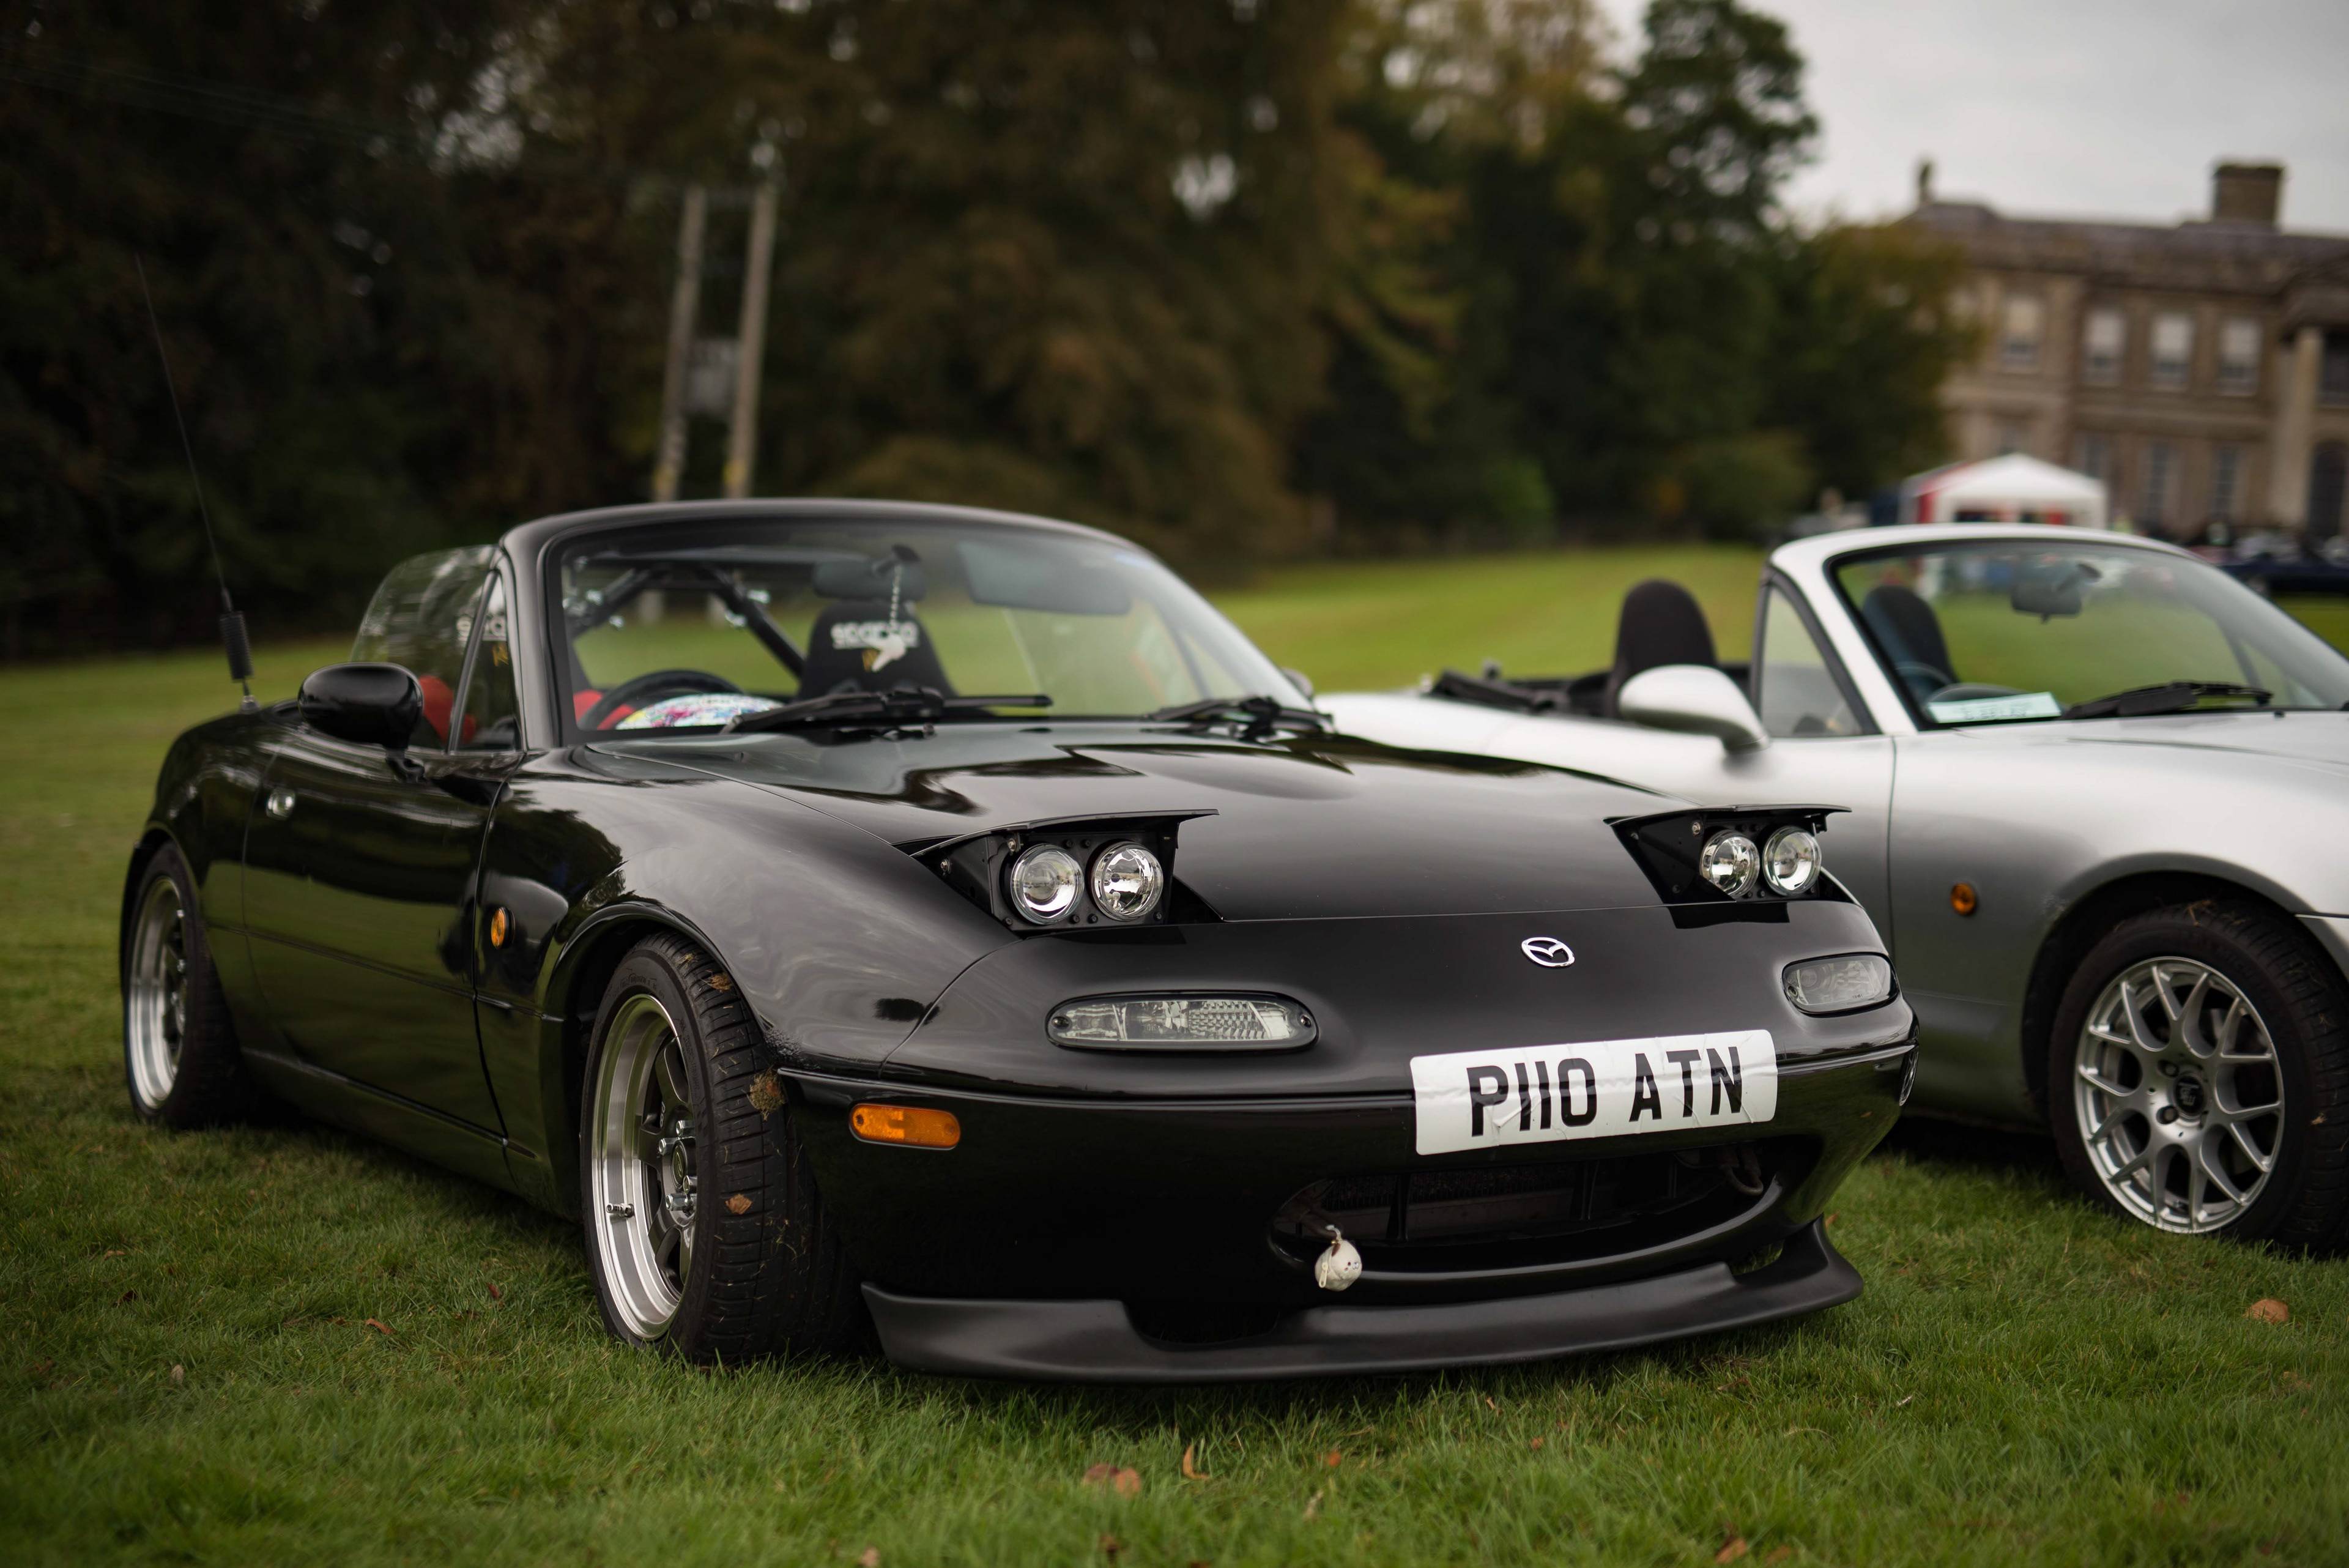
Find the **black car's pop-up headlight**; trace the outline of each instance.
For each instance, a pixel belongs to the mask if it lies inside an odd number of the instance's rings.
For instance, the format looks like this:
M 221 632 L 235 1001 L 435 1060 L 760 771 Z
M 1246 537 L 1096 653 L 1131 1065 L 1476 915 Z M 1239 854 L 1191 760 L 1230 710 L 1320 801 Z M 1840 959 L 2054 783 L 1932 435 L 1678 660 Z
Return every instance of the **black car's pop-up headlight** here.
M 1021 933 L 1075 929 L 1163 924 L 1171 919 L 1178 890 L 1172 869 L 1179 825 L 1212 811 L 1194 811 L 1143 816 L 1088 816 L 1021 824 L 912 848 L 914 854 L 958 891 Z M 1211 918 L 1194 896 L 1185 896 L 1186 919 Z
M 1806 961 L 1787 966 L 1784 974 L 1785 992 L 1790 1002 L 1806 1013 L 1825 1014 L 1847 1012 L 1877 1006 L 1891 1000 L 1894 993 L 1894 975 L 1889 961 L 1880 954 L 1851 953 Z
M 1687 904 L 1787 901 L 1846 897 L 1826 875 L 1820 839 L 1827 817 L 1846 807 L 1808 806 L 1706 808 L 1616 820 L 1612 825 L 1667 904 Z
M 1143 1051 L 1227 1052 L 1294 1049 L 1310 1044 L 1317 1034 L 1313 1019 L 1301 1003 L 1271 994 L 1095 997 L 1069 1002 L 1053 1010 L 1048 1021 L 1048 1036 L 1056 1044 L 1074 1049 Z

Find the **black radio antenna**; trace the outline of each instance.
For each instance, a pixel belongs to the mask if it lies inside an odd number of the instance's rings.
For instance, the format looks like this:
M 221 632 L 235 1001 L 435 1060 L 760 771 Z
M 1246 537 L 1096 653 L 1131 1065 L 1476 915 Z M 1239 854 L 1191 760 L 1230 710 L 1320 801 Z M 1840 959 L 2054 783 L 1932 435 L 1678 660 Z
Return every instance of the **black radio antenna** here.
M 133 255 L 176 423 L 181 441 L 219 590 L 222 612 L 219 623 L 233 678 L 243 689 L 242 711 L 251 712 L 259 711 L 251 691 L 253 666 L 244 617 L 233 606 L 208 512 L 191 440 L 177 395 L 160 321 L 144 271 L 143 258 Z

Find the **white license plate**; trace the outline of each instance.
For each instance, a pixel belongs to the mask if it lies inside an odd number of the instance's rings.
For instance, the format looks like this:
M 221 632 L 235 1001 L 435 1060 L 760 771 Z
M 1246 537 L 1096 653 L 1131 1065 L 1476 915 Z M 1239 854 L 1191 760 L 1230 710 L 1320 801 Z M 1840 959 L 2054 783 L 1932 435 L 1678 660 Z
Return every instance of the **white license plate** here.
M 1778 1077 L 1773 1037 L 1765 1029 L 1422 1055 L 1412 1059 L 1417 1153 L 1427 1155 L 1496 1147 L 1765 1122 L 1775 1116 Z

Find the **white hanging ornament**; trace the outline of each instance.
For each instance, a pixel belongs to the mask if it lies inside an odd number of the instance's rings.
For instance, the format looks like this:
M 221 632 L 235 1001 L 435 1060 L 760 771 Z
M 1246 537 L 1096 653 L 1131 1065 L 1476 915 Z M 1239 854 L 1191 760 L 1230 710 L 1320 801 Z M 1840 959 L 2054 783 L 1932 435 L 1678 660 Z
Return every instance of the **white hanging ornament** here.
M 1328 1249 L 1315 1260 L 1314 1274 L 1317 1284 L 1325 1290 L 1339 1292 L 1348 1289 L 1361 1277 L 1363 1265 L 1359 1250 L 1333 1226 L 1327 1229 L 1331 1241 Z

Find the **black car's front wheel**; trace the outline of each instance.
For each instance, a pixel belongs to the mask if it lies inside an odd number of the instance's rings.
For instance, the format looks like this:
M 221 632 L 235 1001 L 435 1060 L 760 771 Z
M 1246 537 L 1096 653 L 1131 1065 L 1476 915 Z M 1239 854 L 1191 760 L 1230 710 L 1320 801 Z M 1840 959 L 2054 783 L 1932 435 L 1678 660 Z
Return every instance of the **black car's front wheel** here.
M 863 1303 L 827 1223 L 776 1075 L 759 1060 L 756 1022 L 720 966 L 682 938 L 663 934 L 640 942 L 617 967 L 599 1009 L 582 1101 L 582 1192 L 587 1258 L 604 1317 L 612 1333 L 632 1344 L 673 1351 L 697 1362 L 740 1362 L 783 1349 L 843 1350 L 856 1343 L 864 1329 Z
M 2077 1183 L 2109 1210 L 2164 1231 L 2271 1239 L 2289 1245 L 2337 1246 L 2349 1218 L 2349 1009 L 2332 965 L 2292 920 L 2246 903 L 2213 900 L 2152 910 L 2119 923 L 2098 942 L 2076 971 L 2058 1009 L 2048 1057 L 2049 1107 L 2064 1164 Z

